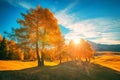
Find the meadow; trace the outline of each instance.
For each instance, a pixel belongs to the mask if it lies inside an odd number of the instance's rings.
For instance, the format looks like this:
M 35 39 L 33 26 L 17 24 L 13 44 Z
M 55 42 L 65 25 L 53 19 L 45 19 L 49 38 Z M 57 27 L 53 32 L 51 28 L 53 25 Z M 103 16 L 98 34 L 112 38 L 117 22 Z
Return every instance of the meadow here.
M 65 62 L 59 65 L 57 62 L 51 62 L 45 61 L 45 67 L 37 67 L 37 61 L 25 61 L 27 62 L 21 61 L 7 61 L 1 60 L 0 63 L 0 80 L 120 80 L 120 66 L 119 68 L 120 62 L 120 55 L 102 55 L 100 56 L 96 56 L 94 60 L 91 61 L 91 63 L 87 63 L 79 61 L 80 60 L 74 61 Z

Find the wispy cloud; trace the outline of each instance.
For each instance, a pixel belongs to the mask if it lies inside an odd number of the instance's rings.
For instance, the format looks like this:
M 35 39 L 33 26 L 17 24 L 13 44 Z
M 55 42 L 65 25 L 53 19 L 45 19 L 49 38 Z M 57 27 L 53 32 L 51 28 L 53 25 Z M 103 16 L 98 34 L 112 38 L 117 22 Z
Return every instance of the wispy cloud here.
M 19 6 L 15 4 L 19 1 L 17 0 L 4 0 L 7 2 L 11 5 L 15 7 Z
M 72 24 L 75 20 L 75 14 L 70 14 L 68 13 L 70 9 L 71 10 L 77 3 L 76 2 L 72 4 L 71 4 L 66 8 L 65 9 L 60 11 L 55 14 L 55 16 L 58 20 L 60 25 L 61 24 L 65 26 L 65 27 L 70 29 L 69 26 L 72 25 Z
M 34 6 L 30 3 L 29 3 L 24 0 L 4 0 L 7 2 L 11 5 L 15 7 L 22 7 L 27 9 L 34 8 Z
M 34 8 L 34 6 L 29 3 L 25 2 L 19 2 L 18 4 L 23 7 L 27 9 Z
M 60 11 L 57 14 L 56 12 L 56 17 L 58 20 L 59 24 L 63 25 L 66 28 L 70 30 L 70 32 L 65 35 L 64 36 L 66 40 L 83 38 L 88 39 L 95 42 L 99 43 L 114 44 L 120 44 L 120 38 L 116 40 L 115 38 L 119 36 L 117 35 L 120 34 L 120 25 L 119 27 L 120 23 L 119 24 L 120 20 L 120 19 L 106 18 L 93 18 L 85 20 L 79 21 L 77 18 L 78 15 L 74 13 L 74 14 L 69 13 L 69 11 L 68 10 L 72 8 L 73 7 L 75 6 L 70 6 L 74 4 L 72 4 L 70 5 L 66 8 L 65 9 Z
M 106 37 L 103 37 L 99 39 L 91 40 L 97 43 L 106 44 L 120 44 L 120 40 L 110 39 Z

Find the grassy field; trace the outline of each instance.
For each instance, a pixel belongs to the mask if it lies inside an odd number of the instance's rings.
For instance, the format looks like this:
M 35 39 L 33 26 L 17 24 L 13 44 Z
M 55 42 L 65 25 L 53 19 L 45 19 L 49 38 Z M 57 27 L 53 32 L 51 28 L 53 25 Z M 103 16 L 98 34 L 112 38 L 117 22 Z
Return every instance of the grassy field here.
M 37 62 L 36 61 L 31 62 L 13 61 L 0 61 L 0 80 L 120 80 L 120 56 L 118 55 L 106 55 L 108 56 L 102 55 L 104 56 L 99 56 L 94 58 L 96 59 L 91 62 L 93 63 L 84 63 L 80 61 L 74 61 L 66 62 L 60 65 L 57 65 L 57 63 L 51 62 L 45 62 L 46 67 L 35 67 L 37 66 Z
M 104 55 L 96 57 L 94 61 L 93 62 L 101 65 L 115 70 L 120 71 L 120 55 Z
M 0 60 L 0 71 L 9 70 L 20 70 L 28 68 L 36 67 L 37 65 L 37 61 L 25 61 L 27 62 L 19 61 L 13 61 L 7 60 L 9 61 L 5 60 Z M 45 61 L 45 66 L 54 66 L 58 64 L 58 63 L 53 62 L 49 62 Z

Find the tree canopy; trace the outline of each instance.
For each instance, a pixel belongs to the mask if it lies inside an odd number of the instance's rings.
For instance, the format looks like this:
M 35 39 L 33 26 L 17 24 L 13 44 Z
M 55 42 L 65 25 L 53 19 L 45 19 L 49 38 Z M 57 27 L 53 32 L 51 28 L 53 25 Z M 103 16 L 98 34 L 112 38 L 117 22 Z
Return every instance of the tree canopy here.
M 43 9 L 43 8 L 39 6 L 38 5 L 36 9 L 30 9 L 26 14 L 22 13 L 20 14 L 23 16 L 23 20 L 19 19 L 17 20 L 18 22 L 21 26 L 20 28 L 15 30 L 15 34 L 19 43 L 22 45 L 20 46 L 26 47 L 23 49 L 30 48 L 35 48 L 36 50 L 36 52 L 38 60 L 38 66 L 43 65 L 44 65 L 44 50 L 46 46 L 46 45 L 50 45 L 53 46 L 62 38 L 62 34 L 61 33 L 58 25 L 57 20 L 54 16 L 54 14 L 48 9 L 47 8 Z M 40 54 L 41 53 L 39 56 L 39 50 L 41 51 Z M 40 56 L 41 54 L 41 58 Z

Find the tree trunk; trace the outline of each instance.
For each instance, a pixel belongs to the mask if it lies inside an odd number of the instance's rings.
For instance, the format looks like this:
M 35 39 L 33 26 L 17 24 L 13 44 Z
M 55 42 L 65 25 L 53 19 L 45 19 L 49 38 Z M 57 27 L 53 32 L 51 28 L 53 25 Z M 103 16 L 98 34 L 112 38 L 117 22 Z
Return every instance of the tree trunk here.
M 44 46 L 45 46 L 43 41 L 42 46 L 41 57 L 41 61 L 42 59 L 41 64 L 43 67 L 44 65 Z
M 38 42 L 36 42 L 36 51 L 38 62 L 38 67 L 42 65 L 41 64 L 39 53 Z
M 37 23 L 36 35 L 36 51 L 38 62 L 38 67 L 42 65 L 41 64 L 39 53 L 38 40 L 39 35 L 38 32 L 38 25 Z
M 60 62 L 59 64 L 63 63 L 62 62 L 62 57 L 61 54 L 59 58 Z
M 66 60 L 68 63 L 69 60 L 67 56 Z
M 44 66 L 44 53 L 45 43 L 45 39 L 46 29 L 44 29 L 43 40 L 42 45 L 41 58 L 42 62 L 41 60 L 41 65 Z

